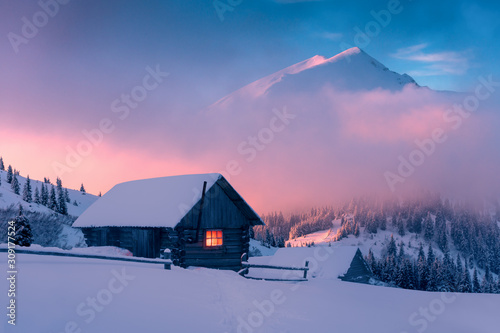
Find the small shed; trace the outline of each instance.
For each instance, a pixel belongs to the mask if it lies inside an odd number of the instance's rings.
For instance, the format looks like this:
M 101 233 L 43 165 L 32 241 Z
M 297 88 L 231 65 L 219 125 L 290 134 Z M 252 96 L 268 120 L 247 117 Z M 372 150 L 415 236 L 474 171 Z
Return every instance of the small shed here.
M 356 252 L 346 273 L 338 278 L 344 281 L 363 283 L 368 283 L 373 274 L 368 264 L 364 259 L 362 254 L 359 247 Z
M 241 268 L 241 254 L 248 253 L 249 243 L 249 229 L 256 225 L 263 225 L 261 218 L 243 199 L 221 174 L 197 174 L 147 179 L 122 183 L 115 186 L 91 206 L 74 222 L 73 227 L 82 228 L 88 246 L 116 246 L 130 250 L 134 256 L 152 258 L 160 257 L 161 252 L 165 249 L 170 249 L 173 263 L 182 267 L 195 266 L 236 270 Z

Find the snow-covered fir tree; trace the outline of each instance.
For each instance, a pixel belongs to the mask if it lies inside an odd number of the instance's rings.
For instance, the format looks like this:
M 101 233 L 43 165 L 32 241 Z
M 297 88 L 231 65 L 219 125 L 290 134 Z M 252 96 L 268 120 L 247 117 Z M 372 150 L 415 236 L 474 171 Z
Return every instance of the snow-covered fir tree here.
M 47 206 L 48 206 L 49 200 L 49 193 L 47 188 L 44 182 L 43 184 L 42 182 L 41 187 L 40 200 L 42 205 Z
M 19 182 L 16 175 L 14 174 L 13 174 L 11 182 L 11 188 L 15 194 L 19 195 L 20 193 L 20 187 Z
M 7 171 L 7 177 L 6 179 L 8 184 L 9 182 L 9 185 L 12 181 L 13 175 L 13 170 L 11 165 L 9 165 Z
M 26 179 L 26 181 L 23 188 L 23 200 L 29 203 L 31 203 L 33 199 L 32 198 L 32 192 L 31 183 L 29 175 L 28 175 Z
M 15 228 L 14 243 L 20 246 L 30 246 L 33 242 L 33 236 L 30 224 L 28 220 L 23 213 L 22 207 L 20 204 L 19 211 L 17 216 L 12 223 Z M 9 226 L 11 223 L 9 221 Z
M 67 203 L 65 194 L 62 185 L 62 180 L 58 177 L 56 181 L 57 187 L 57 212 L 63 215 L 67 215 Z
M 58 210 L 58 203 L 54 186 L 51 186 L 51 188 L 49 196 L 48 203 L 47 207 L 57 212 Z
M 38 204 L 41 204 L 40 190 L 39 192 L 38 187 L 35 187 L 34 198 L 33 196 L 33 201 Z

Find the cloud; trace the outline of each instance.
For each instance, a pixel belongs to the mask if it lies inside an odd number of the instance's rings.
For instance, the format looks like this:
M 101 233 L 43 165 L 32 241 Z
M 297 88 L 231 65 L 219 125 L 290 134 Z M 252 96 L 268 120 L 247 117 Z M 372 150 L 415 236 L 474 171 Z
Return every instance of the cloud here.
M 327 39 L 331 41 L 339 41 L 342 39 L 343 35 L 342 33 L 338 32 L 325 32 L 315 35 L 321 38 Z
M 476 198 L 498 192 L 498 171 L 500 167 L 500 152 L 497 147 L 500 140 L 500 114 L 494 111 L 499 104 L 498 98 L 481 101 L 479 109 L 464 120 L 460 129 L 453 129 L 444 117 L 454 104 L 464 101 L 464 95 L 438 93 L 429 89 L 408 85 L 398 92 L 379 89 L 367 91 L 340 91 L 327 86 L 312 93 L 287 93 L 259 98 L 244 98 L 225 108 L 197 114 L 179 113 L 164 125 L 163 133 L 138 131 L 106 137 L 72 173 L 75 182 L 63 181 L 75 189 L 81 180 L 95 192 L 105 191 L 119 181 L 179 174 L 215 172 L 222 172 L 247 201 L 260 213 L 276 210 L 295 210 L 339 202 L 364 194 L 391 194 L 383 174 L 387 171 L 397 173 L 400 155 L 407 159 L 409 154 L 417 148 L 416 142 L 428 139 L 436 128 L 442 128 L 449 139 L 444 143 L 435 145 L 435 149 L 405 182 L 396 185 L 396 194 L 400 195 L 422 188 L 460 199 Z M 77 147 L 79 137 L 72 143 L 66 137 L 41 139 L 29 135 L 15 136 L 5 126 L 0 126 L 0 147 L 5 161 L 14 161 L 17 168 L 29 171 L 33 158 L 48 167 L 32 175 L 33 179 L 51 175 L 50 165 L 53 160 L 64 162 L 66 155 L 65 146 Z M 276 111 L 285 111 L 295 117 L 286 123 L 276 118 Z M 18 142 L 10 148 L 1 142 Z M 251 150 L 256 139 L 259 146 Z
M 454 51 L 438 52 L 433 53 L 424 51 L 430 46 L 426 43 L 422 43 L 408 47 L 399 49 L 393 54 L 391 56 L 397 59 L 405 60 L 419 63 L 424 65 L 421 69 L 408 72 L 410 75 L 419 76 L 448 75 L 460 75 L 465 74 L 470 67 L 469 61 L 471 57 L 471 51 L 465 51 L 458 52 Z
M 389 171 L 397 174 L 401 156 L 407 159 L 414 150 L 419 149 L 417 142 L 427 142 L 437 128 L 447 135 L 447 142 L 434 144 L 434 152 L 402 183 L 397 183 L 395 195 L 403 195 L 423 188 L 457 199 L 467 199 L 485 197 L 493 193 L 499 194 L 497 184 L 493 182 L 500 167 L 500 154 L 496 146 L 500 139 L 500 133 L 494 129 L 500 123 L 500 115 L 491 111 L 497 103 L 492 100 L 482 101 L 478 111 L 466 118 L 457 130 L 446 117 L 455 104 L 463 102 L 466 95 L 440 93 L 408 84 L 404 89 L 395 92 L 381 89 L 355 92 L 339 91 L 331 87 L 325 87 L 317 93 L 269 95 L 257 100 L 235 100 L 233 105 L 226 105 L 224 110 L 211 112 L 209 117 L 201 117 L 195 132 L 207 131 L 211 149 L 198 164 L 218 166 L 214 170 L 223 170 L 228 161 L 237 161 L 242 171 L 231 180 L 245 197 L 261 211 L 276 209 L 286 210 L 347 200 L 353 196 L 366 194 L 391 195 L 384 173 Z M 284 108 L 296 117 L 285 127 L 272 135 L 267 133 L 274 108 Z M 247 156 L 238 152 L 238 145 L 251 137 L 258 138 L 260 134 L 268 142 L 255 150 L 255 157 L 248 161 Z

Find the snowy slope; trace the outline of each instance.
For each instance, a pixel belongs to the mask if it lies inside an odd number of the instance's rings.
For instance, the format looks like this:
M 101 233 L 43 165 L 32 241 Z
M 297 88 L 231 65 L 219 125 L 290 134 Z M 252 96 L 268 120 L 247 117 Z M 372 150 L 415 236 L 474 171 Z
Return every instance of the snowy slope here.
M 11 188 L 11 185 L 6 181 L 7 171 L 0 171 L 1 182 L 0 189 L 0 209 L 2 209 L 14 205 L 22 204 L 24 209 L 31 211 L 51 214 L 53 211 L 42 205 L 32 203 L 28 203 L 22 200 L 22 190 L 26 182 L 26 178 L 22 176 L 17 176 L 20 186 L 20 195 L 16 195 Z M 71 202 L 67 204 L 68 210 L 68 214 L 74 216 L 78 216 L 97 200 L 97 196 L 88 193 L 84 194 L 81 192 L 76 190 L 68 189 L 69 195 Z M 36 180 L 30 179 L 33 195 L 36 187 L 40 190 L 41 186 L 43 182 Z M 78 206 L 73 205 L 74 200 L 77 202 Z M 50 191 L 50 184 L 48 188 Z
M 326 245 L 330 244 L 334 246 L 352 246 L 359 247 L 363 255 L 367 255 L 370 249 L 378 259 L 380 258 L 388 244 L 392 235 L 397 245 L 402 241 L 405 245 L 405 253 L 415 258 L 418 256 L 419 243 L 423 243 L 426 252 L 427 250 L 427 245 L 425 240 L 413 233 L 407 233 L 403 236 L 400 236 L 397 231 L 388 226 L 387 230 L 380 230 L 375 234 L 369 234 L 362 226 L 359 238 L 351 235 L 338 241 L 333 240 L 336 233 L 335 225 L 333 228 L 313 233 L 286 241 L 286 243 L 293 247 L 303 247 L 310 243 L 314 242 L 314 245 Z M 435 254 L 443 256 L 442 251 L 433 243 L 433 250 Z M 452 247 L 449 254 L 455 259 L 457 251 Z
M 225 107 L 239 102 L 246 99 L 256 99 L 263 96 L 272 98 L 276 95 L 286 93 L 293 94 L 307 92 L 317 92 L 327 84 L 338 89 L 353 91 L 364 90 L 370 90 L 378 88 L 389 90 L 400 90 L 407 84 L 416 84 L 413 78 L 405 74 L 401 75 L 392 71 L 357 47 L 354 47 L 330 58 L 317 55 L 258 80 L 225 97 L 214 104 L 211 108 Z
M 145 332 L 273 332 L 300 332 L 385 333 L 389 332 L 464 333 L 496 333 L 500 324 L 498 313 L 499 295 L 477 294 L 442 294 L 381 287 L 351 283 L 318 277 L 299 284 L 246 280 L 233 272 L 204 269 L 183 269 L 175 267 L 170 271 L 163 270 L 161 265 L 109 262 L 93 259 L 46 257 L 20 254 L 17 259 L 19 268 L 16 297 L 18 316 L 15 328 L 4 321 L 0 325 L 2 332 L 120 332 L 128 333 Z M 6 270 L 7 254 L 0 253 L 0 268 Z M 2 279 L 1 290 L 8 290 L 7 279 Z M 2 293 L 2 304 L 7 302 L 7 293 Z
M 332 226 L 330 229 L 319 231 L 306 235 L 289 240 L 285 243 L 289 246 L 296 247 L 302 247 L 313 244 L 328 244 L 334 241 L 334 237 L 336 236 L 337 231 L 341 226 L 341 219 L 337 219 L 332 222 Z

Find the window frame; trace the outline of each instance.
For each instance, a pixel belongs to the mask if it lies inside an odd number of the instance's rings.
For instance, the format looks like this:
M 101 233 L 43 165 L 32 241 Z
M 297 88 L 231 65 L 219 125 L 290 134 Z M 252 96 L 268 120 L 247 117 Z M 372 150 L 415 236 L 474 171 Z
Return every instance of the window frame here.
M 223 248 L 224 244 L 224 233 L 223 229 L 205 229 L 204 232 L 203 246 L 205 249 L 212 250 L 219 250 Z M 217 245 L 207 245 L 207 239 L 208 241 L 207 232 L 218 232 L 220 231 L 222 233 L 221 238 L 215 237 L 216 238 L 212 237 L 209 239 L 221 239 L 222 243 L 223 244 Z

